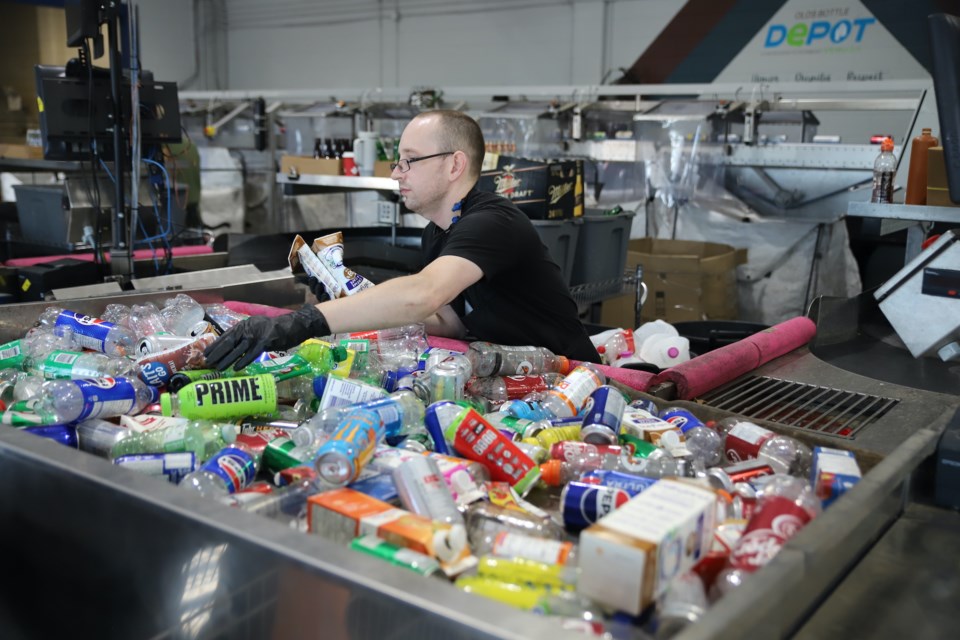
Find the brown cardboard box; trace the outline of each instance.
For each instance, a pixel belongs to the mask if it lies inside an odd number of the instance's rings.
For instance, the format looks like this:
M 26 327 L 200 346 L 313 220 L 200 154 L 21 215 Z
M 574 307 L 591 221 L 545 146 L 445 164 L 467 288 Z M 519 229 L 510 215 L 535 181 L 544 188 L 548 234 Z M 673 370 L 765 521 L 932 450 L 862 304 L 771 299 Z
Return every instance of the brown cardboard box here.
M 374 177 L 378 177 L 391 178 L 392 170 L 390 166 L 392 163 L 389 161 L 379 161 L 379 160 L 375 162 L 374 169 Z
M 936 206 L 960 206 L 952 202 L 949 194 L 944 155 L 942 146 L 928 148 L 927 191 L 927 205 Z
M 43 151 L 41 147 L 30 146 L 22 144 L 0 144 L 0 157 L 16 159 L 43 159 Z
M 315 158 L 306 156 L 299 156 L 285 155 L 281 157 L 281 173 L 289 175 L 293 167 L 298 175 L 342 175 L 342 161 L 338 159 Z
M 627 263 L 629 267 L 643 266 L 643 279 L 648 288 L 648 295 L 642 309 L 641 322 L 662 319 L 670 323 L 701 320 L 738 319 L 736 266 L 746 262 L 746 250 L 737 250 L 728 245 L 706 242 L 644 238 L 629 241 Z M 605 325 L 619 327 L 636 327 L 633 294 L 604 301 L 602 308 L 601 322 Z

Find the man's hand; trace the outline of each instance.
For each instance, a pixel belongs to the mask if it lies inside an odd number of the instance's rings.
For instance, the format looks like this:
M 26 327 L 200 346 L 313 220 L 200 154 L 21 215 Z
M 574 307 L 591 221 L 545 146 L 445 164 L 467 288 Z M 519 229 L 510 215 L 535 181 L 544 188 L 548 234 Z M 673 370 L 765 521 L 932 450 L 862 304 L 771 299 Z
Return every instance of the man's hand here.
M 306 305 L 298 311 L 275 318 L 260 316 L 247 318 L 226 332 L 216 341 L 207 347 L 204 353 L 207 365 L 222 371 L 232 364 L 234 369 L 238 371 L 249 365 L 263 352 L 270 351 L 284 350 L 297 345 L 310 338 L 330 335 L 330 329 L 323 314 L 313 305 Z

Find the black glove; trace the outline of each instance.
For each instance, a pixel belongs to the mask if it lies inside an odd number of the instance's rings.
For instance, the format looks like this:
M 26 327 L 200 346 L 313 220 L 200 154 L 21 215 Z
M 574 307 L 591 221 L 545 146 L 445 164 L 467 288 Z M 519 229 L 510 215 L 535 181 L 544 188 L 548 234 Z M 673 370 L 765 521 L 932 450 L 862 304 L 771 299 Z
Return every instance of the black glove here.
M 332 299 L 325 285 L 317 278 L 310 276 L 301 275 L 295 279 L 298 283 L 306 285 L 320 303 Z
M 245 319 L 232 328 L 205 349 L 204 355 L 208 366 L 222 371 L 232 364 L 234 369 L 238 371 L 249 365 L 263 352 L 284 350 L 297 345 L 310 338 L 329 335 L 330 328 L 323 314 L 313 305 L 306 305 L 296 312 L 273 318 L 256 316 Z

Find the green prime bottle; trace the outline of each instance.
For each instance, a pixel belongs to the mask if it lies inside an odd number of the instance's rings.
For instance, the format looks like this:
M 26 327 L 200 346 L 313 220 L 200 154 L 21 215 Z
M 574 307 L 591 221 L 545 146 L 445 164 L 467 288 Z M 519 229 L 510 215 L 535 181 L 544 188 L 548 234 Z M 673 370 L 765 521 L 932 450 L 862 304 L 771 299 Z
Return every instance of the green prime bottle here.
M 203 380 L 190 383 L 184 386 L 175 394 L 163 393 L 160 399 L 162 414 L 166 416 L 176 415 L 194 419 L 214 419 L 237 418 L 253 415 L 273 414 L 277 409 L 277 391 L 275 378 L 269 374 L 255 375 L 211 380 Z

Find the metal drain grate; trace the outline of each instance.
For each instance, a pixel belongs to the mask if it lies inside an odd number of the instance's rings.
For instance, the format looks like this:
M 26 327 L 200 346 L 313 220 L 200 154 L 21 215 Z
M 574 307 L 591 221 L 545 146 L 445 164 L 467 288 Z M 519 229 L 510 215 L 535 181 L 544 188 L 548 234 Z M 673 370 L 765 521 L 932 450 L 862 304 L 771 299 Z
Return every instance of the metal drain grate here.
M 768 421 L 778 424 L 843 438 L 852 439 L 858 432 L 877 421 L 898 404 L 900 400 L 779 379 L 765 376 L 751 376 L 732 385 L 718 389 L 698 399 L 711 407 L 751 418 Z

